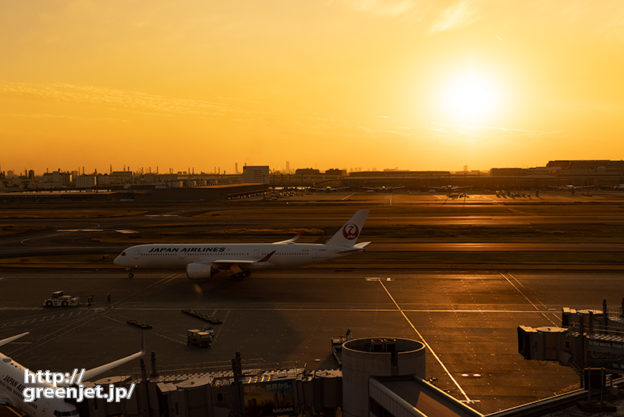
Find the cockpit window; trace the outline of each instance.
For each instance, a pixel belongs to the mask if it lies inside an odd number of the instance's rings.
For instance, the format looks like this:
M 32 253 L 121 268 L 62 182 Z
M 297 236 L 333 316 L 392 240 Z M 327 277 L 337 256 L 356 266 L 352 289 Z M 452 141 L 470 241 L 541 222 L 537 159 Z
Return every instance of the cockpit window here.
M 121 256 L 126 256 L 126 252 L 122 252 Z

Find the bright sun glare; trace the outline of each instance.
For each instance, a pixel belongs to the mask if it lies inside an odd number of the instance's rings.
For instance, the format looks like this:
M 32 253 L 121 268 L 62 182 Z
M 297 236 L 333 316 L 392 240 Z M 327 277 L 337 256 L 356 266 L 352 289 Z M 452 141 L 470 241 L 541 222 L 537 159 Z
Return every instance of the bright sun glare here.
M 445 114 L 454 121 L 468 123 L 482 122 L 490 118 L 495 114 L 499 104 L 499 92 L 494 82 L 488 77 L 479 74 L 471 73 L 465 73 L 457 76 L 449 81 L 446 85 L 442 93 L 442 109 Z

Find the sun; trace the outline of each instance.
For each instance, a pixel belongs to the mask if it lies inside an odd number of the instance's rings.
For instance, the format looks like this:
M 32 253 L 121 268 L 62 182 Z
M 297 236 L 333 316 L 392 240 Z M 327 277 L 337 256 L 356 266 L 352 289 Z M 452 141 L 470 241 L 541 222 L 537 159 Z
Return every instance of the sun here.
M 500 94 L 495 82 L 492 78 L 485 75 L 472 72 L 466 72 L 455 76 L 446 83 L 441 94 L 441 102 L 442 112 L 450 119 L 458 122 L 467 123 L 474 123 L 487 121 L 495 115 L 498 109 L 500 102 Z

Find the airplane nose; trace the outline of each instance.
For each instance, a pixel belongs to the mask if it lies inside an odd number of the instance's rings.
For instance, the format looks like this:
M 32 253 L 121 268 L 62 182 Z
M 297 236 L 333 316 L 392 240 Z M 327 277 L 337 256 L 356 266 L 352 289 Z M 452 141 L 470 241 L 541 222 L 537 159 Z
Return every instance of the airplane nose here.
M 123 250 L 113 261 L 114 264 L 120 266 L 128 266 L 127 264 L 130 262 L 129 257 L 129 251 L 127 250 Z

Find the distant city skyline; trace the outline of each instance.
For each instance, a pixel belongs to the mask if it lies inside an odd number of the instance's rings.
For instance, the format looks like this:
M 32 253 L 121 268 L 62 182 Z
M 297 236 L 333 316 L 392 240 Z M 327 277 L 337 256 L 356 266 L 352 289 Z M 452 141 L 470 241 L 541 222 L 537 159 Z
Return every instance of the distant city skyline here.
M 73 168 L 79 165 L 106 172 L 109 165 L 138 167 L 159 166 L 177 170 L 218 166 L 232 173 L 234 161 L 283 169 L 287 160 L 294 167 L 383 169 L 450 170 L 537 166 L 550 159 L 624 159 L 624 53 L 624 4 L 620 0 L 548 2 L 533 0 L 515 2 L 456 0 L 430 1 L 403 0 L 249 1 L 245 3 L 190 1 L 183 7 L 171 1 L 127 2 L 60 0 L 27 2 L 0 2 L 0 49 L 4 54 L 0 72 L 0 162 L 5 170 Z
M 238 174 L 242 174 L 245 165 L 240 165 L 232 164 L 232 169 L 228 170 L 220 167 L 205 168 L 199 167 L 187 167 L 183 169 L 176 169 L 172 167 L 164 168 L 160 166 L 134 167 L 127 165 L 117 167 L 109 165 L 106 169 L 91 168 L 83 166 L 73 168 L 65 167 L 45 168 L 41 170 L 32 168 L 12 169 L 0 164 L 0 172 L 6 173 L 11 171 L 16 175 L 23 175 L 32 169 L 36 175 L 41 175 L 47 172 L 53 172 L 58 171 L 71 173 L 76 171 L 80 174 L 107 174 L 111 172 L 120 172 L 127 171 L 135 173 L 152 174 L 182 173 L 205 174 L 236 174 L 235 169 L 238 169 Z M 268 166 L 272 172 L 289 172 L 293 173 L 299 169 L 317 169 L 322 172 L 334 169 L 345 170 L 348 172 L 371 171 L 411 171 L 430 171 L 428 170 L 411 169 L 396 167 L 355 167 L 351 168 L 337 167 L 319 168 L 311 166 L 291 166 L 275 167 L 268 164 L 261 163 L 252 165 Z M 508 168 L 502 166 L 490 167 L 483 169 L 473 169 L 464 165 L 461 169 L 439 169 L 434 171 L 443 171 L 460 172 L 465 170 L 472 171 L 486 171 L 492 168 Z M 537 165 L 529 167 L 524 167 L 514 166 L 514 168 L 529 168 L 545 166 L 548 161 L 544 161 L 541 165 Z
M 242 174 L 245 166 L 268 166 L 272 172 L 293 173 L 299 169 L 317 169 L 322 172 L 334 169 L 344 170 L 348 172 L 371 171 L 448 171 L 452 172 L 471 171 L 487 171 L 493 168 L 535 168 L 544 167 L 549 161 L 562 160 L 599 160 L 620 161 L 624 158 L 580 158 L 576 159 L 555 157 L 530 166 L 509 165 L 511 166 L 498 165 L 479 169 L 465 165 L 457 169 L 444 168 L 436 169 L 427 169 L 392 167 L 354 167 L 348 168 L 335 166 L 324 168 L 320 168 L 313 166 L 294 166 L 289 163 L 282 166 L 273 166 L 264 163 L 254 164 L 232 163 L 230 170 L 220 167 L 189 167 L 177 169 L 172 167 L 163 167 L 159 165 L 140 167 L 134 167 L 127 165 L 115 166 L 110 163 L 106 169 L 92 168 L 86 166 L 74 167 L 60 167 L 37 169 L 30 167 L 16 169 L 0 164 L 0 173 L 12 171 L 16 175 L 23 175 L 32 169 L 36 175 L 41 175 L 47 172 L 61 171 L 70 173 L 75 172 L 89 174 L 106 174 L 110 172 L 118 172 L 127 171 L 145 174 L 189 173 L 196 174 Z

